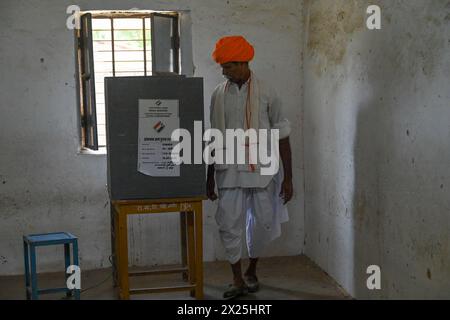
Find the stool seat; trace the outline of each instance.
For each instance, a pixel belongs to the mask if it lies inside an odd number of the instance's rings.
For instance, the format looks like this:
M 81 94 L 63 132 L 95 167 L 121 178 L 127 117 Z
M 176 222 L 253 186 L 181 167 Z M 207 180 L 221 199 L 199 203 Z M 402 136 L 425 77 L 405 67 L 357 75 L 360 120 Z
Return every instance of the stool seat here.
M 72 242 L 72 241 L 77 239 L 77 237 L 67 232 L 58 232 L 54 233 L 40 234 L 35 234 L 24 236 L 24 241 L 25 241 L 30 244 L 39 245 L 56 244 Z
M 78 248 L 77 237 L 67 232 L 54 232 L 54 233 L 23 235 L 24 256 L 25 274 L 26 296 L 27 299 L 38 299 L 40 294 L 59 292 L 65 292 L 68 297 L 73 295 L 77 300 L 80 299 L 80 289 L 70 289 L 66 287 L 56 288 L 38 289 L 37 280 L 37 264 L 36 247 L 40 246 L 57 245 L 64 245 L 64 253 L 65 271 L 67 271 L 69 266 L 72 265 L 78 266 Z M 72 246 L 72 263 L 71 260 L 71 254 L 70 246 Z M 65 276 L 68 280 L 68 275 L 66 272 Z

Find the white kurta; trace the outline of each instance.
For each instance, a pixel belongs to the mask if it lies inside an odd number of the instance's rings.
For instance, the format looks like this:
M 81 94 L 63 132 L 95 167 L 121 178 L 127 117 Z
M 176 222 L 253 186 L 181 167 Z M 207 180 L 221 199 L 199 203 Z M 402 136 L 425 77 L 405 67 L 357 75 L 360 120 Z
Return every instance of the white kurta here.
M 281 101 L 276 93 L 265 81 L 258 79 L 259 85 L 259 129 L 279 129 L 279 139 L 283 139 L 289 136 L 291 131 L 290 124 L 283 112 Z M 248 81 L 239 88 L 237 84 L 230 82 L 228 88 L 225 92 L 225 125 L 226 129 L 245 129 L 245 112 L 248 88 Z M 216 180 L 218 188 L 231 188 L 240 187 L 245 188 L 266 187 L 273 177 L 269 175 L 262 175 L 258 172 L 242 171 L 238 170 L 239 166 L 236 164 L 227 165 L 227 170 L 216 170 Z M 212 96 L 211 109 L 211 123 L 214 128 L 213 117 L 215 100 L 219 86 L 218 85 Z
M 268 243 L 281 235 L 281 223 L 288 221 L 288 212 L 279 195 L 283 178 L 282 164 L 280 162 L 280 171 L 274 176 L 261 175 L 259 171 L 254 172 L 240 170 L 237 164 L 226 165 L 224 170 L 216 170 L 216 181 L 219 191 L 219 203 L 216 215 L 216 220 L 219 226 L 219 231 L 226 253 L 228 261 L 233 264 L 241 259 L 243 242 L 242 237 L 242 231 L 245 224 L 246 229 L 247 245 L 249 256 L 255 258 L 261 256 L 265 247 Z M 259 129 L 279 129 L 279 138 L 283 139 L 289 136 L 291 130 L 289 122 L 283 113 L 281 102 L 273 89 L 262 80 L 258 78 L 259 90 Z M 230 82 L 224 94 L 225 129 L 245 129 L 245 112 L 248 88 L 248 81 L 239 89 L 238 85 Z M 214 105 L 220 86 L 218 86 L 212 96 L 211 111 L 211 122 L 214 129 Z

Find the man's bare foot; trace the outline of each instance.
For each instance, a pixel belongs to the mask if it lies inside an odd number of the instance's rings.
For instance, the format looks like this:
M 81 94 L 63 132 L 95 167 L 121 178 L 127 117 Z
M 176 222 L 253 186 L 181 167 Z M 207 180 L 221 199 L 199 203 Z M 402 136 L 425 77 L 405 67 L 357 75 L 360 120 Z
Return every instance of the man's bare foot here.
M 253 274 L 247 274 L 247 273 L 244 275 L 246 284 L 247 284 L 248 290 L 251 293 L 257 292 L 259 289 L 259 282 L 257 276 Z

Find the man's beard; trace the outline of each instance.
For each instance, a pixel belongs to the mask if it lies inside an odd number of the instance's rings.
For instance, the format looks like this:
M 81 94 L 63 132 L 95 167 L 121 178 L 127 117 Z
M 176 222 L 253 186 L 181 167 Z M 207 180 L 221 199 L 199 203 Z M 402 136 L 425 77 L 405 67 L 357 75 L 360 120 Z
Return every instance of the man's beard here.
M 229 81 L 234 83 L 238 83 L 240 81 L 238 80 L 237 80 L 229 76 L 227 76 L 223 75 L 224 78 Z

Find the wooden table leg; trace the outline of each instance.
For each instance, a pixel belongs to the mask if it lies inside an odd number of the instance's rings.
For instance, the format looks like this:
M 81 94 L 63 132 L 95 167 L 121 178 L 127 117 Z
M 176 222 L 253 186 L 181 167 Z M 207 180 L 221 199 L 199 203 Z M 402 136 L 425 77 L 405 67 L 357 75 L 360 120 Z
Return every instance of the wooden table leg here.
M 200 201 L 195 203 L 194 207 L 195 213 L 195 234 L 196 242 L 195 240 L 196 245 L 195 252 L 196 253 L 195 258 L 196 284 L 195 295 L 196 299 L 203 299 L 203 242 L 202 207 L 202 202 Z
M 187 266 L 187 260 L 188 262 L 187 253 L 187 242 L 186 221 L 186 212 L 180 212 L 180 235 L 181 255 L 181 263 L 183 268 Z M 189 281 L 188 272 L 183 272 L 182 275 L 182 279 L 185 281 Z
M 123 212 L 119 209 L 119 212 L 117 213 L 118 219 L 118 258 L 118 267 L 119 293 L 120 299 L 127 300 L 129 299 L 129 287 L 128 264 L 128 249 L 127 226 L 127 214 Z
M 111 261 L 112 265 L 113 283 L 113 287 L 116 288 L 118 287 L 118 264 L 117 259 L 118 251 L 118 213 L 115 208 L 115 205 L 112 203 L 110 203 L 111 225 Z
M 187 248 L 188 256 L 188 276 L 189 284 L 195 284 L 196 278 L 196 267 L 195 262 L 196 264 L 195 255 L 195 233 L 194 216 L 194 212 L 187 212 L 187 242 L 188 250 Z M 195 296 L 195 290 L 191 290 L 191 296 Z

